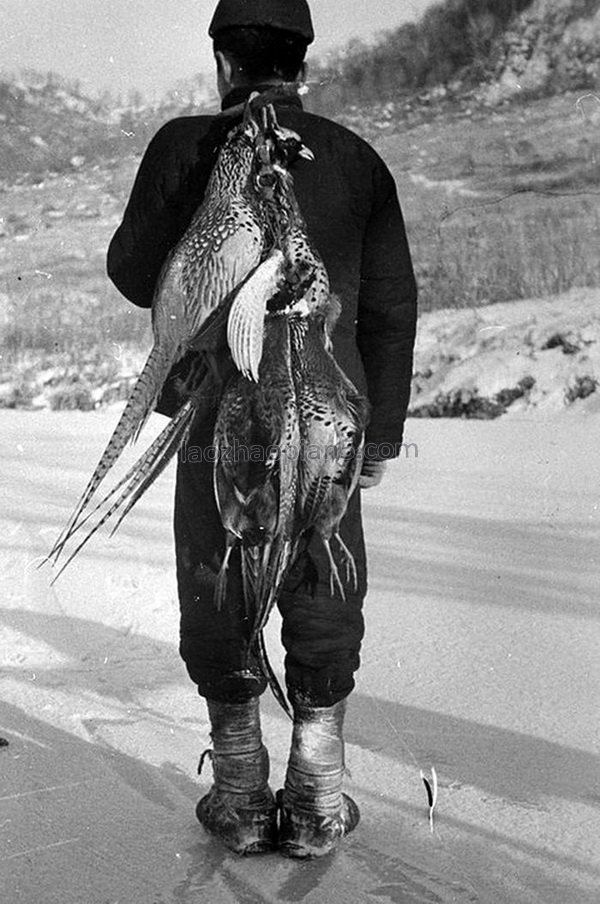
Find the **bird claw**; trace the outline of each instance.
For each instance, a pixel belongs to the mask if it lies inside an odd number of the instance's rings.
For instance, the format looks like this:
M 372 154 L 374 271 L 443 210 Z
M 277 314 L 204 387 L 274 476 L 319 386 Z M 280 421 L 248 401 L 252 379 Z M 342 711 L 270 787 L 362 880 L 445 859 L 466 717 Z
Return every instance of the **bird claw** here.
M 352 584 L 352 589 L 356 592 L 358 588 L 358 578 L 356 566 L 353 557 L 350 557 L 346 562 L 346 580 L 347 584 Z
M 330 595 L 334 598 L 337 589 L 343 601 L 346 602 L 346 597 L 337 566 L 334 560 L 330 545 L 329 540 L 324 540 L 324 545 L 328 556 L 330 568 Z
M 227 585 L 227 573 L 230 556 L 235 544 L 235 540 L 232 540 L 228 535 L 226 548 L 222 563 L 217 576 L 214 593 L 214 603 L 218 612 L 221 612 L 225 602 Z
M 218 612 L 222 611 L 225 599 L 226 593 L 227 574 L 225 569 L 222 567 L 218 575 L 215 587 L 214 596 L 214 603 Z
M 338 533 L 335 537 L 342 552 L 344 562 L 346 571 L 346 583 L 351 585 L 355 593 L 358 589 L 358 575 L 354 557 L 353 555 Z
M 345 591 L 340 578 L 337 568 L 336 567 L 334 571 L 333 569 L 330 574 L 330 593 L 331 597 L 335 597 L 337 591 L 345 604 L 346 600 L 346 596 Z

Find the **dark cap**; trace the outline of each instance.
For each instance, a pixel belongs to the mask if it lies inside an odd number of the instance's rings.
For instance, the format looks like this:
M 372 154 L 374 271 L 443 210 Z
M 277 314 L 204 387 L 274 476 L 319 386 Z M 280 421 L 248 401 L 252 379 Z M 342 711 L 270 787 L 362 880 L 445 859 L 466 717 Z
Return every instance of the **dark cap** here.
M 267 26 L 300 35 L 310 44 L 314 39 L 314 32 L 309 8 L 307 0 L 219 0 L 209 30 L 209 36 L 213 37 L 220 31 L 227 28 L 239 26 Z

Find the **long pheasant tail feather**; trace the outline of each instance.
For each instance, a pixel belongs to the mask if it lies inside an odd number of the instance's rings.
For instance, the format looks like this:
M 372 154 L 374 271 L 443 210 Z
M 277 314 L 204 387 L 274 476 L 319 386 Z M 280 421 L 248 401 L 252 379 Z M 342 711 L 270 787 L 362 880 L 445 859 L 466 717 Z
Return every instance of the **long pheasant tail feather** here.
M 241 562 L 242 570 L 243 592 L 247 618 L 252 618 L 255 610 L 255 603 L 259 593 L 259 587 L 261 579 L 261 561 L 260 548 L 255 546 L 244 546 L 242 549 Z
M 162 432 L 140 460 L 137 467 L 132 468 L 130 472 L 131 480 L 128 492 L 130 498 L 111 531 L 111 537 L 124 519 L 141 497 L 164 471 L 174 456 L 184 444 L 196 409 L 189 401 L 180 411 L 173 420 Z
M 124 477 L 119 480 L 117 484 L 105 495 L 99 503 L 89 510 L 85 516 L 81 517 L 68 533 L 65 531 L 61 541 L 56 543 L 51 551 L 47 556 L 45 561 L 49 561 L 52 557 L 55 565 L 65 547 L 73 536 L 79 532 L 108 501 L 116 495 L 119 490 L 130 481 L 134 469 L 132 468 Z
M 242 575 L 246 610 L 249 615 L 255 610 L 263 591 L 265 580 L 269 578 L 265 573 L 265 563 L 269 557 L 269 549 L 261 549 L 255 546 L 247 546 L 242 549 Z M 255 650 L 259 665 L 262 673 L 266 679 L 275 698 L 286 714 L 291 718 L 291 711 L 287 700 L 280 683 L 275 674 L 270 663 L 266 647 L 263 631 L 254 629 L 250 642 L 250 648 Z M 262 620 L 264 626 L 267 622 L 269 611 Z M 267 604 L 272 598 L 268 595 Z
M 272 692 L 275 698 L 283 710 L 290 719 L 293 719 L 290 707 L 285 694 L 277 677 L 271 665 L 268 655 L 264 638 L 264 634 L 261 631 L 257 638 L 256 647 L 258 661 L 262 672 L 267 681 Z
M 176 358 L 176 349 L 155 344 L 137 381 L 113 435 L 115 446 L 113 462 L 109 465 L 109 469 L 119 456 L 129 440 L 135 442 L 153 410 L 155 404 Z
M 350 499 L 358 487 L 360 475 L 364 458 L 364 448 L 365 446 L 364 431 L 360 437 L 358 442 L 355 444 L 353 460 L 350 466 L 350 472 L 351 476 L 348 494 L 348 501 Z
M 328 475 L 317 477 L 307 488 L 303 508 L 303 516 L 306 524 L 310 524 L 318 515 L 327 494 L 331 486 L 331 477 Z
M 290 538 L 290 529 L 296 503 L 297 484 L 295 458 L 290 448 L 283 442 L 280 447 L 279 466 L 279 474 L 280 480 L 277 531 L 276 536 L 264 546 L 262 567 L 255 602 L 255 618 L 252 637 L 255 640 L 266 625 L 271 612 L 276 603 L 291 561 L 295 545 Z
M 266 545 L 264 561 L 259 588 L 255 602 L 255 614 L 251 642 L 255 642 L 267 623 L 272 610 L 276 603 L 291 560 L 291 541 L 277 539 Z
M 124 518 L 143 494 L 162 472 L 183 443 L 194 413 L 193 406 L 189 401 L 167 426 L 123 478 L 119 482 L 71 532 L 70 537 L 104 507 L 109 500 L 115 496 L 119 489 L 125 487 L 117 498 L 97 523 L 93 525 L 63 565 L 51 583 L 56 581 L 71 562 L 98 530 L 102 527 L 126 504 L 111 534 L 116 530 Z
M 154 347 L 151 352 L 109 441 L 82 495 L 67 524 L 49 554 L 48 559 L 56 558 L 69 538 L 77 528 L 81 517 L 101 482 L 117 461 L 128 442 L 137 438 L 153 407 L 168 373 L 173 357 L 160 347 Z
M 95 506 L 88 511 L 86 515 L 78 520 L 69 533 L 65 535 L 60 544 L 56 544 L 51 554 L 57 558 L 71 538 L 83 528 L 95 514 L 127 484 L 135 478 L 140 481 L 147 475 L 148 465 L 152 464 L 159 455 L 166 456 L 160 470 L 155 468 L 153 480 L 163 471 L 176 449 L 168 455 L 166 451 L 171 436 L 179 426 L 184 415 L 189 415 L 190 421 L 193 411 L 190 402 L 186 405 L 164 429 L 132 467 Z M 177 448 L 186 440 L 183 436 Z M 188 425 L 186 420 L 186 430 Z

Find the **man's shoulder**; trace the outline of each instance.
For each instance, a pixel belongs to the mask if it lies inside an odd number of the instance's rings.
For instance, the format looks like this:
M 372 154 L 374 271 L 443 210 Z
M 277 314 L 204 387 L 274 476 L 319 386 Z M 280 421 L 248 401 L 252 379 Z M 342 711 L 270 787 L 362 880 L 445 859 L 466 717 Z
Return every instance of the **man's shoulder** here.
M 197 115 L 193 116 L 183 116 L 174 118 L 164 123 L 158 130 L 153 138 L 153 142 L 186 142 L 200 138 L 208 132 L 216 119 L 216 115 Z
M 336 121 L 327 117 L 301 109 L 295 109 L 293 115 L 298 121 L 298 127 L 313 135 L 332 142 L 346 149 L 347 153 L 357 154 L 375 162 L 381 162 L 381 158 L 375 149 L 357 133 Z M 197 141 L 208 134 L 217 123 L 222 123 L 225 117 L 215 114 L 176 117 L 163 124 L 154 137 L 153 142 L 184 145 Z
M 305 110 L 301 114 L 317 127 L 339 135 L 353 142 L 370 148 L 370 145 L 359 134 L 335 120 L 325 116 Z
M 302 124 L 297 124 L 300 130 L 304 124 L 306 131 L 306 137 L 312 134 L 319 138 L 330 143 L 344 152 L 346 156 L 353 156 L 370 163 L 373 167 L 385 166 L 384 162 L 373 146 L 356 132 L 336 121 L 322 115 L 303 110 L 298 114 L 302 119 Z
M 218 119 L 216 115 L 179 116 L 166 122 L 159 128 L 150 142 L 146 151 L 145 160 L 146 164 L 160 169 L 194 165 L 201 159 L 210 159 L 214 142 L 213 137 L 213 128 Z

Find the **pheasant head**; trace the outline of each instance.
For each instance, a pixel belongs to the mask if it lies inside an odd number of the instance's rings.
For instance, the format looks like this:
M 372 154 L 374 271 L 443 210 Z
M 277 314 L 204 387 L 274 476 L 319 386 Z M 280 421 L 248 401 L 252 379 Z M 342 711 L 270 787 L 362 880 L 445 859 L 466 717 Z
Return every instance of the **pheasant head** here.
M 252 131 L 255 151 L 255 169 L 254 188 L 263 200 L 270 201 L 291 185 L 290 167 L 298 157 L 314 161 L 314 155 L 303 143 L 299 135 L 292 130 L 279 125 L 273 104 L 269 104 L 260 108 L 254 117 L 251 104 L 252 98 L 248 103 L 244 117 L 244 122 L 248 132 Z

